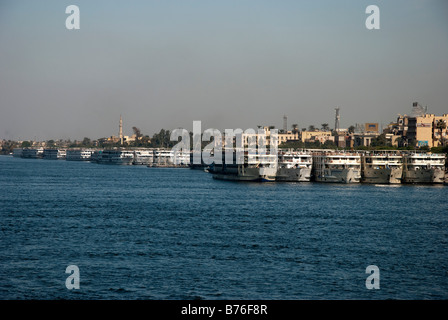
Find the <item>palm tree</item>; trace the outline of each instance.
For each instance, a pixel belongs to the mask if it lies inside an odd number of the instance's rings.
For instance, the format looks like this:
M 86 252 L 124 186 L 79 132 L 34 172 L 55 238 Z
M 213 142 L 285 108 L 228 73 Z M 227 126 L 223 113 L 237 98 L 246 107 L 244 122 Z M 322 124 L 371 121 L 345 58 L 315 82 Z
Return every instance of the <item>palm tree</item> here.
M 297 132 L 298 130 L 298 124 L 292 124 L 292 130 L 293 132 Z
M 308 128 L 309 131 L 315 131 L 315 126 L 314 125 L 310 125 Z
M 330 128 L 329 127 L 328 123 L 324 123 L 322 124 L 321 125 L 323 130 L 326 131 Z
M 447 125 L 445 121 L 441 119 L 437 121 L 436 128 L 437 129 L 439 130 L 439 137 L 438 139 L 442 145 L 443 146 L 446 139 L 443 137 L 442 133 L 445 128 L 446 130 Z

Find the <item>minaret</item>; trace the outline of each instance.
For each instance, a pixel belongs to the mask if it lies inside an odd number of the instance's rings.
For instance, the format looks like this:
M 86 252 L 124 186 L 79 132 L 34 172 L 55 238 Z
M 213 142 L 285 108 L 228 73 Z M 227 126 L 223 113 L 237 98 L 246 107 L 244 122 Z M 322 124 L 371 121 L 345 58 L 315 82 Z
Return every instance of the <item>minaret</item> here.
M 339 131 L 340 119 L 339 111 L 340 109 L 341 108 L 337 107 L 335 109 L 336 112 L 335 117 L 335 131 L 336 135 L 337 135 Z
M 122 123 L 122 116 L 120 115 L 119 129 L 119 133 L 120 145 L 123 145 L 123 138 Z

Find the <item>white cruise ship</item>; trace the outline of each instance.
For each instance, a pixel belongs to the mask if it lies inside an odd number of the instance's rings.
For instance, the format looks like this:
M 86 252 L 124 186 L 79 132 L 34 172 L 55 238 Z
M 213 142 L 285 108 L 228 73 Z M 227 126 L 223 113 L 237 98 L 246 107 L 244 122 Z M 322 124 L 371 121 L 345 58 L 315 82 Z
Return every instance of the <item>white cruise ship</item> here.
M 152 164 L 154 160 L 154 152 L 151 148 L 151 150 L 146 149 L 144 150 L 135 150 L 134 153 L 134 159 L 133 164 L 136 165 L 152 165 Z
M 359 153 L 341 152 L 332 150 L 330 151 L 317 151 L 312 153 L 313 161 L 313 173 L 315 181 L 320 182 L 349 183 L 358 183 L 361 179 L 361 157 Z
M 154 152 L 154 156 L 152 165 L 147 165 L 150 167 L 187 167 L 190 162 L 190 153 L 185 153 L 175 152 L 170 149 L 155 149 Z
M 285 152 L 283 151 L 279 151 L 278 162 L 278 166 L 276 176 L 276 181 L 299 182 L 310 181 L 311 177 L 312 165 L 312 156 L 310 152 L 298 151 L 289 151 Z
M 129 165 L 133 165 L 132 164 L 134 160 L 134 152 L 130 150 L 108 149 L 102 151 L 101 156 L 97 159 L 98 163 L 103 164 Z
M 362 156 L 362 182 L 366 183 L 383 184 L 400 184 L 402 179 L 403 165 L 403 155 L 398 151 L 378 151 L 366 153 Z
M 55 149 L 51 148 L 53 149 L 44 149 L 43 152 L 43 159 L 52 160 L 64 160 L 66 157 L 66 150 L 64 149 Z
M 155 166 L 153 167 L 162 166 L 169 166 L 173 165 L 173 154 L 171 150 L 157 149 L 155 151 L 154 149 L 153 161 L 152 165 L 147 165 L 150 166 Z
M 173 163 L 176 165 L 182 166 L 186 166 L 188 167 L 190 163 L 190 153 L 177 153 L 173 152 Z
M 230 163 L 226 163 L 225 158 L 225 152 L 223 152 L 222 164 L 213 163 L 209 168 L 208 172 L 213 173 L 213 179 L 241 181 L 253 181 L 268 182 L 275 181 L 277 170 L 277 155 L 249 155 L 245 152 L 243 163 L 237 164 L 235 151 L 233 154 L 233 161 Z
M 22 152 L 22 158 L 26 158 L 39 159 L 43 157 L 43 148 L 39 148 L 35 149 L 31 148 L 24 148 Z
M 66 160 L 69 161 L 89 161 L 92 159 L 92 155 L 94 151 L 89 149 L 70 149 L 66 151 Z
M 423 153 L 410 153 L 404 155 L 403 168 L 403 182 L 408 183 L 444 183 L 445 177 L 445 155 L 441 154 Z

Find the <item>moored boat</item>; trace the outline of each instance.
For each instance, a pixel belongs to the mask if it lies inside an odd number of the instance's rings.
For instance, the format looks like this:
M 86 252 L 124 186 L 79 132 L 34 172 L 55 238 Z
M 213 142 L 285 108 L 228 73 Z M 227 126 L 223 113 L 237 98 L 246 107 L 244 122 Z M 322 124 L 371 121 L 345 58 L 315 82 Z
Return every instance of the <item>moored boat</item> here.
M 154 152 L 152 149 L 148 150 L 147 149 L 143 149 L 141 150 L 135 150 L 134 153 L 134 157 L 133 164 L 136 165 L 150 165 L 153 163 L 154 159 Z
M 101 155 L 102 156 L 98 158 L 98 163 L 103 164 L 129 165 L 131 165 L 134 159 L 134 152 L 130 150 L 110 149 L 106 149 L 102 151 Z
M 43 156 L 43 148 L 24 148 L 22 152 L 22 158 L 41 159 Z
M 14 148 L 13 151 L 13 157 L 22 157 L 23 152 L 23 148 Z
M 357 153 L 327 150 L 313 152 L 313 172 L 314 180 L 318 182 L 349 183 L 358 183 L 361 179 L 361 155 Z
M 225 152 L 223 152 L 221 163 L 212 163 L 209 167 L 208 172 L 212 173 L 214 179 L 240 181 L 251 181 L 268 182 L 275 181 L 277 169 L 277 155 L 272 155 L 268 154 L 264 155 L 254 155 L 246 153 L 243 154 L 241 163 L 240 164 L 236 157 L 236 152 L 233 152 L 233 161 L 227 163 L 225 157 Z
M 378 151 L 376 152 L 368 152 L 362 155 L 362 182 L 366 183 L 383 184 L 400 184 L 402 179 L 403 165 L 403 155 L 398 151 Z
M 295 182 L 299 182 L 310 181 L 311 177 L 312 163 L 312 156 L 310 152 L 298 151 L 279 151 L 278 160 L 278 166 L 276 176 L 276 181 Z
M 403 183 L 444 183 L 445 179 L 445 154 L 422 153 L 414 152 L 403 155 Z
M 65 160 L 66 158 L 66 150 L 64 149 L 51 148 L 49 149 L 44 149 L 43 152 L 43 159 L 52 160 Z
M 90 149 L 68 149 L 66 152 L 66 160 L 69 161 L 88 161 L 92 160 L 92 155 L 94 151 Z

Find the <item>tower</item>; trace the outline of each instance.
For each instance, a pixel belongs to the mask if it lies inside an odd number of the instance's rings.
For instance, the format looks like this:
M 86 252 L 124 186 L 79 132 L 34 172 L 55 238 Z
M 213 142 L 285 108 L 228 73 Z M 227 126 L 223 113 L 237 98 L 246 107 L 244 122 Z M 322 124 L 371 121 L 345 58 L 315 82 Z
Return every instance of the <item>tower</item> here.
M 119 133 L 120 145 L 123 145 L 123 138 L 122 123 L 122 116 L 120 115 L 119 129 Z
M 340 119 L 339 110 L 341 108 L 337 107 L 335 109 L 336 113 L 335 114 L 335 133 L 337 134 L 339 130 L 339 123 Z

